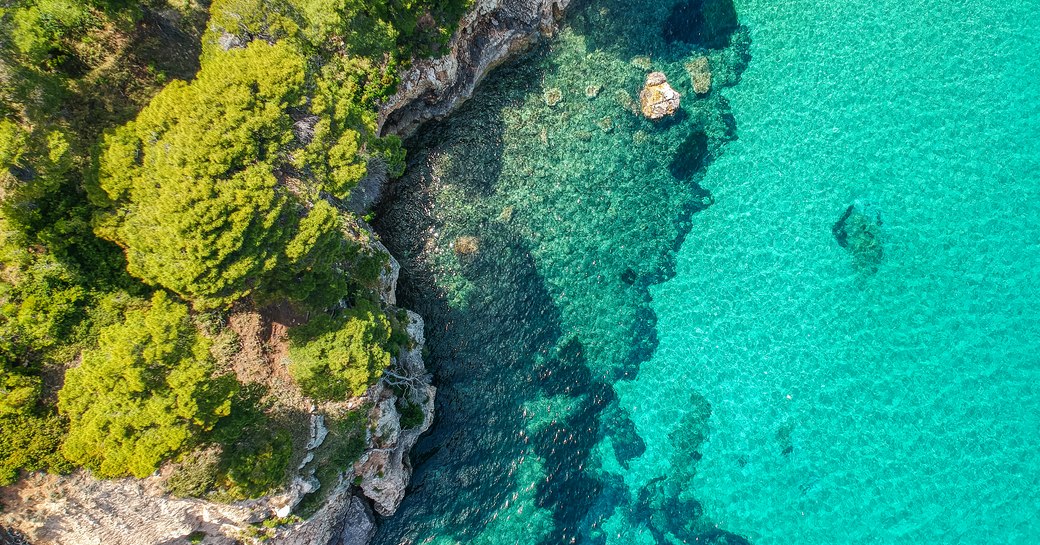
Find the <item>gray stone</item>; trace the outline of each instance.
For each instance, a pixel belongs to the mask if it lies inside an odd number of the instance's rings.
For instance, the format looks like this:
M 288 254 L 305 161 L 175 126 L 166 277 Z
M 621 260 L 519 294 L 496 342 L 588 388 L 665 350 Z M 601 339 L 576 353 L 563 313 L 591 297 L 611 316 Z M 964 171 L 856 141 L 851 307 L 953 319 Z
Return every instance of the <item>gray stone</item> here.
M 470 97 L 477 86 L 489 71 L 506 60 L 527 49 L 544 37 L 553 35 L 571 0 L 476 0 L 451 39 L 447 56 L 435 59 L 420 59 L 413 63 L 412 68 L 401 75 L 397 93 L 382 104 L 378 121 L 379 134 L 411 135 L 424 121 L 443 118 Z

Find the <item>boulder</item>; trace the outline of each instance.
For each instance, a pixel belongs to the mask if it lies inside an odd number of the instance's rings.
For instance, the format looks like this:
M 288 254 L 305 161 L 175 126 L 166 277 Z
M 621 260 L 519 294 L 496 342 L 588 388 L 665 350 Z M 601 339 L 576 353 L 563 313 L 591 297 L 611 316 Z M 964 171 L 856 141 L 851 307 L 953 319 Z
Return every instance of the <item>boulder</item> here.
M 642 114 L 649 119 L 658 120 L 674 114 L 679 108 L 681 95 L 670 86 L 664 73 L 660 72 L 652 72 L 647 77 L 643 89 L 640 93 L 640 102 Z

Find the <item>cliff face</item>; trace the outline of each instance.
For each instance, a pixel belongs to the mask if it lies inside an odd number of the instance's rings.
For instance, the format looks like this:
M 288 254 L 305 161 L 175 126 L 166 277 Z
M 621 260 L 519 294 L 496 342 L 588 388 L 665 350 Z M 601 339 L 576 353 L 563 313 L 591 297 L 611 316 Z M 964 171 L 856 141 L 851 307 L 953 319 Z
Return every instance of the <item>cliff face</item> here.
M 543 37 L 554 34 L 566 8 L 572 0 L 476 0 L 475 5 L 464 18 L 449 44 L 450 53 L 441 58 L 420 60 L 402 76 L 398 92 L 382 104 L 379 119 L 379 134 L 411 135 L 425 121 L 442 118 L 471 96 L 476 87 L 489 71 Z

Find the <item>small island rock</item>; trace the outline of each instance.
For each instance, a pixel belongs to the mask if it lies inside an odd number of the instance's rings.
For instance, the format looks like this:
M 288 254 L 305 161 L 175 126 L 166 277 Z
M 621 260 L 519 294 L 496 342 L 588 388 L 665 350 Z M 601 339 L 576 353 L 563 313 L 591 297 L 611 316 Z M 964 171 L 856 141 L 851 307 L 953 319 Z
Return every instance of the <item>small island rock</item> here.
M 648 75 L 643 89 L 640 94 L 641 111 L 645 117 L 655 121 L 674 114 L 679 108 L 681 95 L 670 86 L 664 73 L 660 72 L 653 72 Z

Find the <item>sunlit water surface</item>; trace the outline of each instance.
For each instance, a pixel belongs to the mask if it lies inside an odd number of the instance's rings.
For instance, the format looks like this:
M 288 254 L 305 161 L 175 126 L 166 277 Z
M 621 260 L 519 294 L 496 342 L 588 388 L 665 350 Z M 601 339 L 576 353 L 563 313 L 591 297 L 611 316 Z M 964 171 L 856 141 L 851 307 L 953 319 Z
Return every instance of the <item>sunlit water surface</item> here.
M 401 298 L 428 318 L 430 361 L 440 388 L 437 424 L 416 450 L 414 487 L 399 514 L 381 523 L 379 543 L 683 543 L 1039 543 L 1040 535 L 1040 136 L 1040 2 L 737 0 L 741 29 L 710 49 L 662 36 L 674 2 L 645 3 L 599 0 L 580 4 L 551 45 L 496 72 L 461 111 L 411 140 L 409 174 L 394 185 L 376 223 L 405 267 Z M 648 70 L 663 70 L 683 96 L 683 115 L 661 124 L 642 120 L 629 109 Z M 869 248 L 839 246 L 833 227 L 851 204 L 881 217 Z M 707 53 L 715 80 L 710 96 L 696 99 L 686 64 Z

